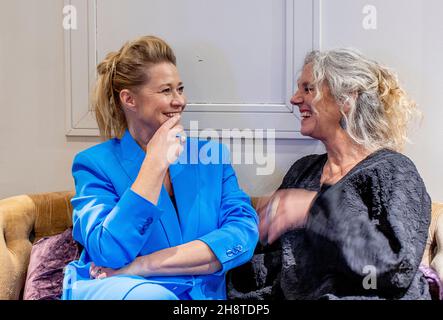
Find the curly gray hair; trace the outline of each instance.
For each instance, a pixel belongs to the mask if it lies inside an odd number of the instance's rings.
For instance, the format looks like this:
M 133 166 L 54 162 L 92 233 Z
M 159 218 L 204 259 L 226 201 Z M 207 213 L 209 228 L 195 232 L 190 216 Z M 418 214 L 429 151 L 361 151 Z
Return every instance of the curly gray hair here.
M 408 125 L 411 119 L 420 114 L 417 109 L 414 101 L 410 100 L 405 92 L 400 86 L 396 75 L 387 68 L 367 58 L 355 49 L 344 48 L 321 52 L 313 51 L 306 56 L 304 65 L 312 64 L 314 83 L 316 94 L 315 101 L 321 99 L 321 87 L 324 83 L 329 87 L 331 94 L 340 107 L 344 123 L 343 127 L 354 141 L 369 150 L 373 151 L 383 148 L 401 151 L 407 139 Z M 349 105 L 349 111 L 344 113 L 344 105 Z

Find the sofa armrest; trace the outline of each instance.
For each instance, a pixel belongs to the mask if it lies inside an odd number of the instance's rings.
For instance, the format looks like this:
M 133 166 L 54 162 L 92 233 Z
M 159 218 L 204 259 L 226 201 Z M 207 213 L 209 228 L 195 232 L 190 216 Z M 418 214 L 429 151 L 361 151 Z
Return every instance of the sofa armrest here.
M 69 201 L 73 194 L 72 192 L 54 192 L 34 195 L 21 195 L 0 200 L 0 300 L 14 300 L 19 299 L 22 290 L 24 286 L 32 245 L 30 237 L 34 231 L 36 239 L 63 231 L 72 224 L 70 218 L 72 210 Z
M 24 284 L 32 244 L 29 239 L 35 220 L 35 206 L 31 198 L 25 195 L 11 197 L 0 201 L 0 263 L 1 267 L 0 274 L 0 299 L 14 300 L 18 299 Z

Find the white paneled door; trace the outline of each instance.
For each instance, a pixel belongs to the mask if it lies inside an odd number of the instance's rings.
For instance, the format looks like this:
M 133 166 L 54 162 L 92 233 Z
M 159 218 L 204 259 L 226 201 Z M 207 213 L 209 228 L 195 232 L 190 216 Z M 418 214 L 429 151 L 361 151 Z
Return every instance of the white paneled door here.
M 298 111 L 294 112 L 289 100 L 295 88 L 295 76 L 301 65 L 303 56 L 313 48 L 313 28 L 314 2 L 310 0 L 225 0 L 221 1 L 209 0 L 67 0 L 65 4 L 75 6 L 78 17 L 78 26 L 76 30 L 67 30 L 65 34 L 66 42 L 68 106 L 67 115 L 67 135 L 97 135 L 98 131 L 88 99 L 95 80 L 95 66 L 110 51 L 118 50 L 124 42 L 142 35 L 156 35 L 164 39 L 173 47 L 178 59 L 178 67 L 185 84 L 188 104 L 183 120 L 185 127 L 189 129 L 190 121 L 198 121 L 199 129 L 211 128 L 219 131 L 223 129 L 274 129 L 276 138 L 300 138 L 299 129 Z

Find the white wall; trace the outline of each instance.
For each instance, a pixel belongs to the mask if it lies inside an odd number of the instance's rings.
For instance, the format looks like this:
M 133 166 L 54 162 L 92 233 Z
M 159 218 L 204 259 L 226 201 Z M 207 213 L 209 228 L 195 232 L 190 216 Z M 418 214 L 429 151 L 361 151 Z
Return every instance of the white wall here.
M 65 133 L 65 104 L 62 12 L 63 0 L 0 0 L 0 137 L 0 198 L 18 194 L 73 189 L 73 184 L 70 171 L 73 156 L 79 151 L 99 142 L 99 138 L 66 138 Z M 425 120 L 420 130 L 413 135 L 414 145 L 408 148 L 407 154 L 413 158 L 424 178 L 431 196 L 436 200 L 443 201 L 443 168 L 440 164 L 443 154 L 441 143 L 443 139 L 443 109 L 440 105 L 443 91 L 442 68 L 443 45 L 439 38 L 442 33 L 440 14 L 443 10 L 443 4 L 437 0 L 428 0 L 419 12 L 404 11 L 409 21 L 406 25 L 400 13 L 392 23 L 402 23 L 408 31 L 405 36 L 402 28 L 393 31 L 412 41 L 409 46 L 402 44 L 401 50 L 391 51 L 388 44 L 398 45 L 398 38 L 385 38 L 382 46 L 368 48 L 367 53 L 376 55 L 384 52 L 385 63 L 401 66 L 401 75 L 406 87 L 414 94 L 425 114 Z M 322 152 L 322 146 L 315 142 L 303 140 L 281 140 L 276 143 L 276 173 L 271 177 L 255 177 L 255 167 L 243 165 L 236 167 L 241 185 L 252 195 L 259 195 L 272 190 L 279 184 L 283 175 L 294 161 L 304 154 Z M 332 11 L 330 24 L 322 27 L 327 28 L 346 23 L 342 20 L 336 21 L 333 16 L 339 12 Z M 338 45 L 331 35 L 327 41 L 324 46 Z M 337 27 L 337 36 L 345 30 L 352 30 L 344 24 L 342 29 Z M 412 49 L 414 62 L 407 64 Z M 338 11 L 342 9 L 334 0 Z M 410 30 L 415 31 L 409 39 Z
M 73 189 L 73 185 L 70 170 L 72 158 L 76 152 L 89 146 L 99 139 L 66 139 L 65 134 L 65 109 L 62 14 L 63 2 L 52 0 L 1 0 L 0 9 L 0 180 L 0 198 L 19 194 Z
M 0 198 L 19 194 L 73 189 L 71 167 L 73 156 L 79 151 L 99 142 L 99 138 L 77 137 L 65 137 L 65 79 L 62 17 L 63 0 L 45 0 L 34 1 L 24 0 L 1 0 L 0 33 L 1 46 L 0 51 L 0 134 L 3 139 L 0 140 Z M 318 143 L 301 140 L 295 141 L 283 140 L 276 143 L 276 170 L 274 176 L 255 177 L 256 167 L 245 165 L 236 166 L 241 185 L 254 196 L 269 192 L 280 184 L 282 177 L 294 160 L 301 156 L 322 148 Z
M 411 132 L 410 137 L 412 143 L 407 146 L 405 153 L 413 159 L 426 184 L 428 191 L 433 199 L 437 201 L 443 201 L 443 166 L 441 165 L 443 157 L 443 80 L 442 76 L 443 72 L 443 25 L 442 21 L 443 5 L 442 0 L 388 0 L 335 0 L 331 1 L 321 0 L 322 15 L 321 42 L 323 49 L 336 47 L 351 46 L 358 48 L 369 56 L 390 67 L 397 71 L 401 83 L 418 104 L 424 116 L 422 125 Z M 376 9 L 376 29 L 368 29 L 364 27 L 363 22 L 370 12 L 363 13 L 363 9 L 369 4 Z M 371 24 L 375 21 L 365 20 Z

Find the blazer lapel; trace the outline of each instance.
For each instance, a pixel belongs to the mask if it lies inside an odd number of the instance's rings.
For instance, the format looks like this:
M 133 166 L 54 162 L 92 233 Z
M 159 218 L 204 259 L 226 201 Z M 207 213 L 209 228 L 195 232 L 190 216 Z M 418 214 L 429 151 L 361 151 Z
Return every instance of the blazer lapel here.
M 176 212 L 169 195 L 164 186 L 162 186 L 158 206 L 164 210 L 163 214 L 160 218 L 160 221 L 164 229 L 170 245 L 171 247 L 183 244 L 182 234 Z
M 183 158 L 187 156 L 184 151 L 178 160 L 178 161 L 170 166 L 170 176 L 173 187 L 180 218 L 180 225 L 184 242 L 188 242 L 195 238 L 199 228 L 199 201 L 200 201 L 198 193 L 199 188 L 198 165 L 192 164 L 183 164 Z
M 122 167 L 128 177 L 128 188 L 130 187 L 137 177 L 146 154 L 133 138 L 127 129 L 120 143 L 120 154 L 119 156 Z M 175 209 L 167 192 L 163 185 L 162 187 L 157 205 L 157 206 L 164 211 L 159 220 L 164 230 L 170 246 L 176 246 L 183 243 L 179 223 Z
M 135 180 L 138 174 L 142 164 L 145 156 L 145 152 L 143 150 L 132 137 L 127 129 L 120 142 L 120 153 L 119 157 L 123 168 L 129 178 L 129 184 L 132 184 Z

